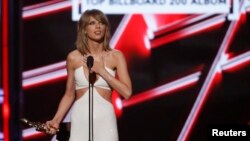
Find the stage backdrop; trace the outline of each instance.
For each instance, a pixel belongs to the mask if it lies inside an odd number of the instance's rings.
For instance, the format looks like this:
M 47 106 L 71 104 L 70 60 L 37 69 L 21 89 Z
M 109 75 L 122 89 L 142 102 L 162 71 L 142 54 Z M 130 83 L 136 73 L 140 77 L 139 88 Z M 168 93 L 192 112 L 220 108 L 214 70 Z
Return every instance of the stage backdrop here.
M 68 53 L 75 49 L 76 31 L 76 25 L 80 15 L 84 10 L 95 8 L 102 10 L 106 13 L 111 23 L 111 30 L 112 34 L 111 47 L 122 51 L 126 58 L 133 86 L 133 93 L 130 99 L 124 100 L 114 93 L 113 103 L 115 107 L 117 116 L 120 141 L 161 141 L 178 140 L 204 140 L 211 135 L 211 128 L 224 125 L 239 124 L 249 125 L 250 119 L 249 109 L 250 105 L 250 63 L 250 16 L 249 1 L 237 0 L 233 1 L 227 0 L 147 0 L 84 0 L 80 1 L 74 0 L 70 1 L 60 0 L 23 0 L 23 17 L 22 30 L 23 48 L 22 52 L 23 60 L 23 111 L 22 116 L 31 120 L 43 122 L 52 118 L 57 109 L 58 104 L 64 92 L 66 79 L 65 60 Z M 43 141 L 54 140 L 54 136 L 48 136 L 23 125 L 23 141 Z

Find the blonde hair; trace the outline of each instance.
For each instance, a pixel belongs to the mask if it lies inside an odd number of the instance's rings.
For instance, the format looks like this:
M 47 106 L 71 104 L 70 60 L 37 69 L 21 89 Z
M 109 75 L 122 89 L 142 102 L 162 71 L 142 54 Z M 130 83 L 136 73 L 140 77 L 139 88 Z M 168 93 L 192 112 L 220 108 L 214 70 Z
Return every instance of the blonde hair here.
M 90 53 L 89 48 L 88 50 L 87 38 L 88 40 L 86 33 L 85 35 L 86 29 L 86 28 L 90 19 L 90 17 L 92 17 L 101 22 L 106 26 L 106 29 L 103 40 L 103 50 L 106 51 L 111 50 L 110 45 L 109 47 L 110 37 L 111 39 L 110 30 L 110 25 L 107 17 L 102 11 L 95 9 L 91 9 L 93 10 L 87 10 L 82 14 L 78 23 L 77 33 L 77 37 L 76 42 L 75 44 L 77 49 L 79 50 L 81 54 L 86 55 L 84 54 Z

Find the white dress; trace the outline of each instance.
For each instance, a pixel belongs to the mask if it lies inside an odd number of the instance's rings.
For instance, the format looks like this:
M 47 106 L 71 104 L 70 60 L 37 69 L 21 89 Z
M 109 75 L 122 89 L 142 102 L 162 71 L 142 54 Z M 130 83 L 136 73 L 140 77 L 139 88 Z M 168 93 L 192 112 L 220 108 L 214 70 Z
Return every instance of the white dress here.
M 117 124 L 116 118 L 114 110 L 113 105 L 101 96 L 96 89 L 96 87 L 102 88 L 105 89 L 111 89 L 105 80 L 101 77 L 99 77 L 94 84 L 93 91 L 93 140 L 91 141 L 118 141 L 118 137 Z M 87 90 L 84 95 L 75 101 L 72 107 L 71 116 L 71 122 L 70 141 L 88 141 L 89 139 L 89 90 Z M 88 88 L 89 84 L 84 74 L 84 70 L 83 67 L 80 67 L 75 70 L 75 79 L 76 89 Z M 110 74 L 114 76 L 115 75 L 115 71 L 110 69 L 110 68 L 105 67 L 106 69 Z

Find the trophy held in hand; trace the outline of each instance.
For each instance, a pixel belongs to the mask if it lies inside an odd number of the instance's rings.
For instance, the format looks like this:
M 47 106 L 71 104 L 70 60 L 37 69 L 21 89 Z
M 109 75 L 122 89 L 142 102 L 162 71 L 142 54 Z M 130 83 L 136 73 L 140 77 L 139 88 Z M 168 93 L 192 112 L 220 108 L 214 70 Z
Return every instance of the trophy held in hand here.
M 37 122 L 33 122 L 25 118 L 23 118 L 19 120 L 21 121 L 21 122 L 30 127 L 33 127 L 37 130 L 35 131 L 43 132 L 47 134 L 51 134 L 49 135 L 55 134 L 60 131 L 58 130 L 60 129 L 58 129 L 54 127 L 52 127 L 48 128 L 45 123 Z M 54 130 L 56 131 L 51 131 Z

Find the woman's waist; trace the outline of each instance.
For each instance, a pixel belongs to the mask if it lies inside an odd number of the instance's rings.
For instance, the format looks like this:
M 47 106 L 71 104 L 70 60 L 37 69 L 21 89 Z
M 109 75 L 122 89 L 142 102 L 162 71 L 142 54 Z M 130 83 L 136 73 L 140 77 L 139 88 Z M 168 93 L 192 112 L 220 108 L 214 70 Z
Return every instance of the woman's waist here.
M 112 93 L 111 89 L 105 89 L 98 87 L 94 87 L 95 91 L 92 91 L 94 92 L 90 94 L 98 95 L 105 99 L 106 100 L 111 103 L 112 99 Z M 80 99 L 82 96 L 87 95 L 89 94 L 89 90 L 88 87 L 86 88 L 84 88 L 76 90 L 76 100 Z

